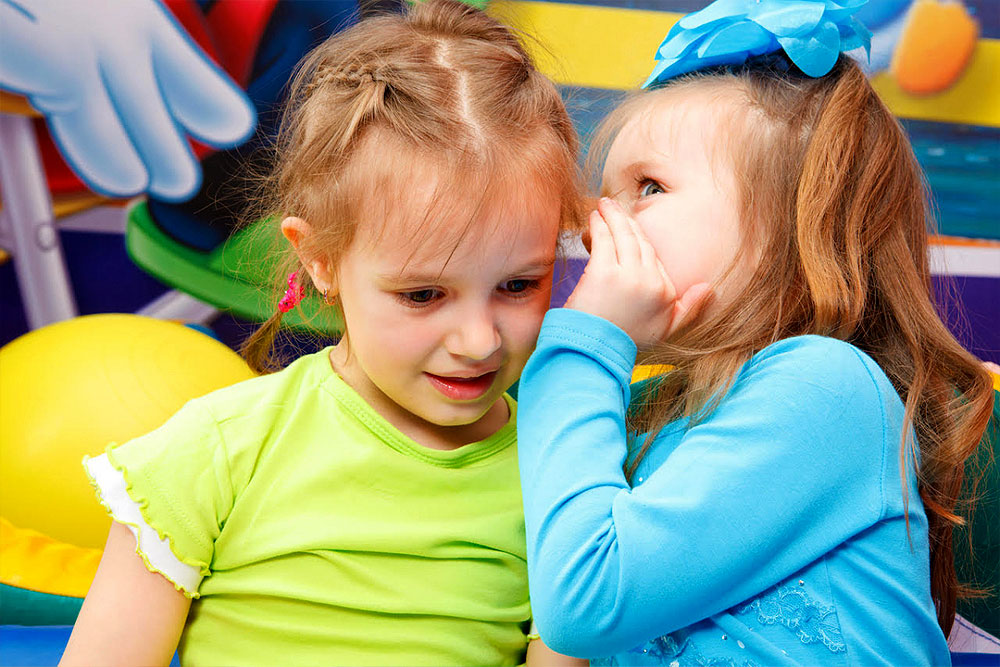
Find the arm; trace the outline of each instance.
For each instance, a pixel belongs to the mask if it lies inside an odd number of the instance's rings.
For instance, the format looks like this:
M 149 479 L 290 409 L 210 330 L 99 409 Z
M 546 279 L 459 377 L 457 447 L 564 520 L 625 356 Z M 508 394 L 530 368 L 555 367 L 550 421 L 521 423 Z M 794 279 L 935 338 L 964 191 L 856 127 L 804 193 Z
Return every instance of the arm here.
M 172 658 L 182 632 L 191 601 L 164 577 L 147 569 L 136 551 L 136 539 L 125 525 L 113 522 L 97 573 L 85 600 L 60 665 L 167 665 Z
M 706 304 L 708 285 L 695 285 L 679 296 L 642 231 L 614 201 L 602 200 L 590 219 L 591 258 L 565 309 L 549 311 L 536 348 L 522 375 L 518 421 L 519 461 L 524 499 L 530 587 L 534 617 L 549 646 L 572 655 L 609 655 L 712 616 L 766 590 L 880 519 L 884 510 L 883 482 L 900 474 L 885 474 L 886 464 L 900 457 L 886 454 L 886 440 L 898 441 L 903 406 L 896 404 L 894 435 L 887 435 L 885 405 L 867 363 L 853 346 L 829 339 L 810 337 L 773 344 L 744 367 L 725 399 L 707 419 L 692 426 L 682 421 L 664 428 L 632 486 L 622 469 L 628 451 L 625 415 L 630 399 L 629 382 L 638 347 L 666 338 Z M 888 395 L 895 393 L 876 366 Z
M 899 431 L 884 431 L 883 404 L 855 349 L 843 343 L 818 338 L 777 343 L 749 363 L 724 401 L 708 419 L 679 433 L 683 425 L 665 428 L 664 443 L 633 488 L 621 472 L 627 451 L 624 421 L 630 366 L 636 349 L 624 332 L 605 320 L 574 311 L 556 309 L 547 315 L 538 346 L 522 377 L 519 427 L 519 459 L 524 496 L 532 609 L 540 631 L 555 650 L 578 655 L 604 655 L 628 649 L 653 636 L 674 631 L 725 610 L 769 588 L 879 520 L 883 511 L 882 484 L 898 486 L 898 467 L 886 475 L 884 467 L 895 463 Z

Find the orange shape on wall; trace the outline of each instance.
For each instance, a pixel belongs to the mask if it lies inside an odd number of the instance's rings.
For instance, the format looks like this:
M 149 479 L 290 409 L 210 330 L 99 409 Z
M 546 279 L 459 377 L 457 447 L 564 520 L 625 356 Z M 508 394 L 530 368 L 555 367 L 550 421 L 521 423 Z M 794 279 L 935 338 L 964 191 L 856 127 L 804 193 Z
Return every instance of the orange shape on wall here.
M 970 15 L 961 0 L 916 0 L 910 10 L 908 19 L 895 50 L 890 70 L 902 90 L 915 95 L 926 95 L 943 91 L 955 83 L 964 71 L 976 45 L 979 33 L 979 25 Z

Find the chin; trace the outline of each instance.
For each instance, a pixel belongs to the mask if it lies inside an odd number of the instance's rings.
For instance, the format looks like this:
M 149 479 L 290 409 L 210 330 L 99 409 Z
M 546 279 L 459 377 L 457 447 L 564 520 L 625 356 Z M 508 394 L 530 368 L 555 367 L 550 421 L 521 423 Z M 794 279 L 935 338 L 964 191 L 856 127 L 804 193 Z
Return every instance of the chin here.
M 424 418 L 428 421 L 436 425 L 444 427 L 453 427 L 468 426 L 474 424 L 486 416 L 490 409 L 499 397 L 496 397 L 484 405 L 470 406 L 468 410 L 462 410 L 454 411 L 444 414 L 440 413 L 434 418 Z

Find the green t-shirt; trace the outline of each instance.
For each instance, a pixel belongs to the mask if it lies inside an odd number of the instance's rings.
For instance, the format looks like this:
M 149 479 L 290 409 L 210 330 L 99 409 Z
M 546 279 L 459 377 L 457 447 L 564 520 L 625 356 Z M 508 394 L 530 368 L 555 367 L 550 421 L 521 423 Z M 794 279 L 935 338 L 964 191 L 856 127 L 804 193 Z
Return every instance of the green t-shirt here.
M 160 429 L 107 451 L 112 465 L 123 471 L 131 498 L 140 505 L 146 522 L 169 540 L 175 556 L 205 573 L 179 647 L 184 664 L 374 665 L 514 665 L 523 661 L 530 616 L 523 517 L 516 456 L 513 400 L 510 421 L 491 438 L 450 451 L 431 450 L 415 443 L 384 420 L 332 371 L 325 351 L 301 358 L 281 372 L 243 382 L 190 402 Z

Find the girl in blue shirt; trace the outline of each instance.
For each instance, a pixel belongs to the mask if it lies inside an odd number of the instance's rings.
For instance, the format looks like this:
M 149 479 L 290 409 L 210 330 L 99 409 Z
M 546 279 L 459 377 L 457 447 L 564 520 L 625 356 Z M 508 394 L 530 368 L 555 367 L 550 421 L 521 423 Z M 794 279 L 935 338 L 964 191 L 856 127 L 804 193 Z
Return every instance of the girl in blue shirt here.
M 789 3 L 722 0 L 681 20 L 661 47 L 650 87 L 614 112 L 603 129 L 602 199 L 590 219 L 591 259 L 566 308 L 550 312 L 522 379 L 518 429 L 533 614 L 542 638 L 557 651 L 614 664 L 713 665 L 948 665 L 947 637 L 960 588 L 953 568 L 951 538 L 964 461 L 978 443 L 993 404 L 989 377 L 947 331 L 936 313 L 928 269 L 926 200 L 918 167 L 904 133 L 854 62 L 839 52 L 865 44 L 867 32 L 850 17 L 861 3 L 843 0 Z M 669 364 L 673 370 L 642 385 L 629 385 L 637 355 L 646 363 Z

